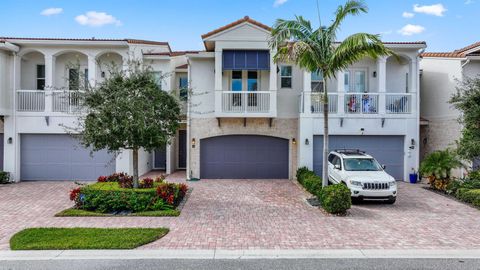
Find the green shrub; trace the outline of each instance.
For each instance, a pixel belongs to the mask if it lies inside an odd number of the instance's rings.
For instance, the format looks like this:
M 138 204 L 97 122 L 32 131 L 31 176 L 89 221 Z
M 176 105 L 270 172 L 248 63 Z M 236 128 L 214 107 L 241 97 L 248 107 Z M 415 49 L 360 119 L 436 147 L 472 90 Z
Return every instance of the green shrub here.
M 310 176 L 316 176 L 314 172 L 309 170 L 307 167 L 302 167 L 298 169 L 296 173 L 297 180 L 303 187 L 305 179 Z
M 468 179 L 473 181 L 476 180 L 480 181 L 480 170 L 474 170 L 476 171 L 471 171 L 468 175 Z
M 105 213 L 121 211 L 130 211 L 135 212 L 152 211 L 169 210 L 175 208 L 185 195 L 187 188 L 184 184 L 164 183 L 154 183 L 152 188 L 132 189 L 134 188 L 122 188 L 118 182 L 96 182 L 98 183 L 77 188 L 71 191 L 70 195 L 70 199 L 74 201 L 77 209 L 80 209 Z
M 319 195 L 322 188 L 322 178 L 318 176 L 314 175 L 307 175 L 303 182 L 303 185 L 308 192 L 316 196 L 318 196 Z
M 470 203 L 475 205 L 476 203 L 478 207 L 478 205 L 480 202 L 480 189 L 475 189 L 471 190 L 467 189 L 459 189 L 458 196 L 457 194 L 458 199 L 459 199 L 465 202 Z
M 471 189 L 480 189 L 480 179 L 468 179 L 462 184 L 462 188 Z
M 453 180 L 449 182 L 446 187 L 446 190 L 445 190 L 447 194 L 451 194 L 455 195 L 458 189 L 462 188 L 463 182 L 461 181 L 455 180 Z
M 0 171 L 0 184 L 5 184 L 9 183 L 10 179 L 10 176 L 8 172 Z
M 346 212 L 352 205 L 352 200 L 350 191 L 347 186 L 342 184 L 333 185 L 324 187 L 320 192 L 320 196 L 319 197 L 320 203 L 325 211 L 332 214 L 342 214 Z

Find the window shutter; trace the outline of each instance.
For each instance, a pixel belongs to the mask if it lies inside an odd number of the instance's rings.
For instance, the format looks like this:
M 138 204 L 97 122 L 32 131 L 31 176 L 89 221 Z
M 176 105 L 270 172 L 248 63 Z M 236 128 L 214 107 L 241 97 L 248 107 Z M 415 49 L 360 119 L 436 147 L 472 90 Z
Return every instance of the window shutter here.
M 223 50 L 223 70 L 270 70 L 270 56 L 269 51 L 265 50 Z

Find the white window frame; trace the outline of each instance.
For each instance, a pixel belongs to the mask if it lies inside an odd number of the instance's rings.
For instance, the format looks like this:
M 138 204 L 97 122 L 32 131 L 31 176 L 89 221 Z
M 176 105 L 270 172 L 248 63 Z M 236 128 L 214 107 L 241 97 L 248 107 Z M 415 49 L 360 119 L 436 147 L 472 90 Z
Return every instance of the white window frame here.
M 291 65 L 280 65 L 280 88 L 285 89 L 292 89 L 293 87 L 293 66 Z M 290 87 L 284 87 L 282 84 L 282 79 L 284 78 L 289 78 L 291 83 L 290 82 Z M 289 67 L 290 67 L 291 72 L 290 76 L 288 76 L 282 75 L 282 69 Z
M 369 77 L 368 68 L 351 68 L 346 71 L 343 78 L 344 82 L 345 92 L 356 93 L 362 93 L 355 89 L 356 85 L 355 80 L 355 73 L 359 71 L 364 72 L 365 74 L 365 92 L 367 93 L 371 92 L 369 90 Z M 348 87 L 345 83 L 345 75 L 349 76 L 348 77 Z
M 36 90 L 45 90 L 46 86 L 46 65 L 44 64 L 38 64 L 37 63 L 35 72 L 36 74 L 35 76 L 36 78 L 35 82 L 36 86 Z M 44 68 L 44 77 L 38 77 L 38 68 L 39 66 L 43 66 Z M 43 80 L 44 82 L 44 89 L 40 89 L 39 86 L 38 82 L 39 80 Z
M 311 91 L 314 92 L 323 92 L 324 90 L 325 79 L 322 74 L 322 78 L 324 79 L 320 80 L 314 80 L 313 77 L 314 73 L 312 71 L 311 76 Z M 321 88 L 315 90 L 313 87 L 314 82 L 315 83 L 318 83 L 322 85 Z

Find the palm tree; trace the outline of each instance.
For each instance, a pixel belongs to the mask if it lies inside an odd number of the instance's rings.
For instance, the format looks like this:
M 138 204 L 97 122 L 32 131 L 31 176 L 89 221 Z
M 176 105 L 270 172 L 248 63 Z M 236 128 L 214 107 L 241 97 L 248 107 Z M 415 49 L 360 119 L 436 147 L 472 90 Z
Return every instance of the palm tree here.
M 367 7 L 362 1 L 350 0 L 338 7 L 335 13 L 335 18 L 329 26 L 320 25 L 317 29 L 313 29 L 310 22 L 301 16 L 296 16 L 296 20 L 288 20 L 278 19 L 272 29 L 269 44 L 270 48 L 275 51 L 274 58 L 274 62 L 284 61 L 291 62 L 308 71 L 315 73 L 322 74 L 324 79 L 323 88 L 323 96 L 322 100 L 323 104 L 324 123 L 323 158 L 323 172 L 322 177 L 324 186 L 328 185 L 328 176 L 327 157 L 329 152 L 328 147 L 328 106 L 327 83 L 328 79 L 335 78 L 336 72 L 347 69 L 351 65 L 367 56 L 376 59 L 382 56 L 393 55 L 392 51 L 384 46 L 379 35 L 364 33 L 358 33 L 350 35 L 342 42 L 336 42 L 337 33 L 340 29 L 342 23 L 348 15 L 357 15 L 367 12 Z

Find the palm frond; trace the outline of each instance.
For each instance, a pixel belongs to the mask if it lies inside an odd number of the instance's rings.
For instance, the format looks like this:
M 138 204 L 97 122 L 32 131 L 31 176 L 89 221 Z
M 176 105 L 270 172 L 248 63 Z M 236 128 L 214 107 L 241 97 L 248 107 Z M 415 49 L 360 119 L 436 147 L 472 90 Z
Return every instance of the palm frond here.
M 376 59 L 381 56 L 385 56 L 394 55 L 394 52 L 390 49 L 384 46 L 378 35 L 371 34 L 365 33 L 357 33 L 348 37 L 342 42 L 338 46 L 335 50 L 330 63 L 331 69 L 334 71 L 338 70 L 347 69 L 351 65 L 357 62 L 366 57 Z
M 342 6 L 342 5 L 338 6 L 338 7 L 335 13 L 335 18 L 333 22 L 328 28 L 328 32 L 335 36 L 339 29 L 341 24 L 349 14 L 355 16 L 360 14 L 361 13 L 366 13 L 368 12 L 368 8 L 365 3 L 361 0 L 349 0 Z

